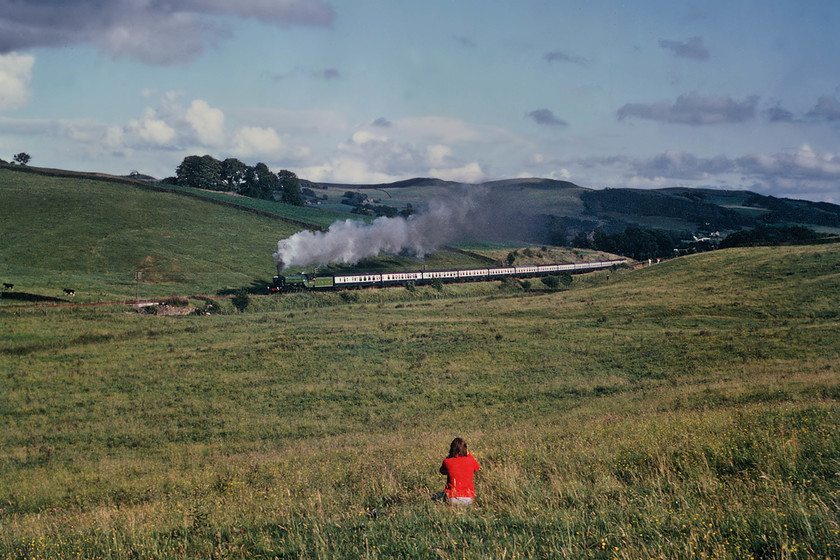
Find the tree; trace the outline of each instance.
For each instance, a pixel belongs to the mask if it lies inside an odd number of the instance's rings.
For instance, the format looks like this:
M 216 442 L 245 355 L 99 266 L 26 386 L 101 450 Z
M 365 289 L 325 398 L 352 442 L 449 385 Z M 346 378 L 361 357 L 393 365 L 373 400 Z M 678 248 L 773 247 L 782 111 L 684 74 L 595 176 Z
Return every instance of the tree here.
M 249 305 L 250 301 L 248 293 L 245 289 L 241 289 L 235 294 L 231 300 L 232 304 L 236 307 L 239 312 L 244 312 Z
M 239 192 L 245 196 L 263 199 L 270 199 L 279 185 L 279 178 L 273 173 L 269 169 L 266 164 L 259 162 L 254 167 L 248 169 L 243 187 Z
M 209 189 L 214 190 L 221 190 L 222 181 L 221 176 L 222 167 L 221 163 L 210 155 L 200 156 L 187 156 L 177 168 L 176 173 L 179 185 L 195 188 Z
M 248 171 L 248 166 L 236 158 L 226 158 L 221 164 L 221 175 L 220 179 L 223 190 L 227 191 L 238 192 L 245 183 Z
M 560 285 L 560 280 L 559 276 L 550 275 L 552 276 L 546 276 L 541 279 L 542 283 L 549 289 L 556 290 Z
M 24 152 L 21 152 L 13 156 L 14 160 L 21 165 L 27 165 L 31 159 L 30 155 Z
M 278 171 L 279 185 L 282 190 L 282 195 L 281 202 L 299 206 L 304 206 L 304 199 L 302 194 L 299 180 L 295 173 L 287 170 Z

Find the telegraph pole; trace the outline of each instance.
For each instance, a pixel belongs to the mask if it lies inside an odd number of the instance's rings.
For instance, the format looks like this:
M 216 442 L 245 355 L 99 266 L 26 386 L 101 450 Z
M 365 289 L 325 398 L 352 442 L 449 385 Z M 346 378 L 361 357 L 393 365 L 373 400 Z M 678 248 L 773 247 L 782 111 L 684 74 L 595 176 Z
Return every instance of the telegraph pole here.
M 136 271 L 135 273 L 136 289 L 136 303 L 139 303 L 139 283 L 142 276 L 142 271 Z

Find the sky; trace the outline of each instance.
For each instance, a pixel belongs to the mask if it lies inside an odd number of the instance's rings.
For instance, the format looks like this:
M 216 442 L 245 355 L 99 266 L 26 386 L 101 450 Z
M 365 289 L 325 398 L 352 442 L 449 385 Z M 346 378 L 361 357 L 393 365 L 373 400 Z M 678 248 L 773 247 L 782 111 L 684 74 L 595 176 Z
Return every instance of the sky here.
M 20 151 L 30 154 L 33 166 L 122 174 L 135 171 L 161 178 L 172 176 L 184 156 L 208 154 L 220 160 L 234 156 L 249 165 L 264 162 L 273 170 L 288 169 L 313 182 L 384 183 L 420 176 L 471 183 L 523 177 L 561 178 L 589 188 L 656 188 L 682 186 L 747 190 L 773 196 L 840 203 L 840 2 L 833 0 L 705 0 L 701 1 L 495 0 L 0 0 L 0 158 L 9 161 Z

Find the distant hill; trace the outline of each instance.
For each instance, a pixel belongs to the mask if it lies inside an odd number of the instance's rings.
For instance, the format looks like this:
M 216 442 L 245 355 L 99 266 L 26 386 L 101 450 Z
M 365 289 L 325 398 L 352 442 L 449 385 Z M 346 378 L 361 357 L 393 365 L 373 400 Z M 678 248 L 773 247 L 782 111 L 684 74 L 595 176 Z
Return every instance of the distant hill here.
M 609 233 L 622 231 L 628 227 L 637 227 L 689 234 L 725 233 L 763 226 L 803 226 L 835 234 L 840 233 L 840 206 L 834 204 L 772 197 L 747 191 L 681 188 L 645 189 L 613 188 L 599 190 L 583 187 L 567 181 L 536 178 L 501 180 L 472 185 L 429 178 L 415 178 L 394 183 L 376 184 L 349 184 L 302 182 L 303 186 L 318 190 L 327 202 L 339 203 L 345 191 L 361 192 L 376 198 L 378 203 L 399 209 L 404 206 L 420 207 L 433 198 L 446 196 L 447 191 L 480 187 L 495 193 L 494 201 L 502 201 L 511 211 L 508 220 L 526 220 L 533 226 L 526 229 L 524 241 L 541 242 L 565 239 L 599 230 Z

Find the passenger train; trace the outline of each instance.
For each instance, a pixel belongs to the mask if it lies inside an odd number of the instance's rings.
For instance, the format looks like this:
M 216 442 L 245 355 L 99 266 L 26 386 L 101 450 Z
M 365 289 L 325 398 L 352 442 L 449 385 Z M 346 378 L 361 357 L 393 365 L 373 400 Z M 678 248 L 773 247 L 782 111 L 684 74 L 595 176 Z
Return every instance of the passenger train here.
M 491 268 L 452 269 L 448 270 L 362 273 L 346 274 L 303 274 L 282 275 L 281 263 L 278 263 L 278 275 L 274 277 L 274 281 L 270 291 L 275 292 L 284 292 L 310 290 L 327 290 L 359 287 L 405 285 L 412 283 L 418 285 L 427 284 L 437 281 L 444 282 L 489 281 L 508 277 L 523 278 L 562 274 L 575 274 L 616 267 L 627 263 L 626 259 L 560 264 L 514 266 Z

